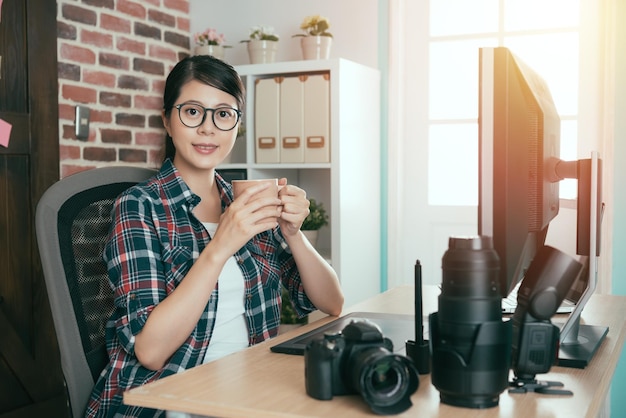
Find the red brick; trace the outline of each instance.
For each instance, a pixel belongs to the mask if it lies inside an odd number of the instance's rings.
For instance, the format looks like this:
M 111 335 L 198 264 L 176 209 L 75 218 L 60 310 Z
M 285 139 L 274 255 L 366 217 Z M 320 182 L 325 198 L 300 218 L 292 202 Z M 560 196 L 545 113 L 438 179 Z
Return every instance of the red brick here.
M 163 161 L 164 155 L 164 149 L 162 146 L 160 149 L 156 150 L 150 150 L 148 154 L 148 164 L 150 167 L 159 168 L 161 165 Z
M 118 78 L 118 87 L 123 89 L 140 90 L 148 90 L 148 82 L 143 78 L 127 75 L 123 75 Z
M 135 143 L 138 145 L 163 146 L 165 137 L 165 131 L 159 132 L 147 132 L 143 131 L 141 132 L 137 132 L 135 136 Z
M 178 29 L 186 32 L 190 32 L 190 19 L 182 17 L 177 17 L 177 27 Z
M 165 79 L 160 79 L 162 80 L 157 80 L 153 81 L 152 86 L 152 92 L 157 94 L 162 97 L 163 95 L 164 90 L 165 86 Z M 168 74 L 169 72 L 172 69 L 168 69 Z
M 101 124 L 109 124 L 113 121 L 113 117 L 111 111 L 105 110 L 96 110 L 92 109 L 90 115 L 91 122 L 95 122 Z
M 116 151 L 114 148 L 92 147 L 85 147 L 83 151 L 83 159 L 90 161 L 103 161 L 107 162 L 116 161 Z
M 117 46 L 118 51 L 125 51 L 140 55 L 146 55 L 146 46 L 145 42 L 137 41 L 138 40 L 122 37 L 117 38 Z
M 75 118 L 75 107 L 76 106 L 67 104 L 59 103 L 59 119 L 62 120 L 69 120 L 73 121 Z
M 116 76 L 110 73 L 102 71 L 94 71 L 86 69 L 83 72 L 83 82 L 96 85 L 108 87 L 114 87 L 116 82 Z
M 178 46 L 187 50 L 189 50 L 189 46 L 190 38 L 188 34 L 183 35 L 183 34 L 167 31 L 166 31 L 164 35 L 164 41 L 171 44 Z
M 60 0 L 57 33 L 59 43 L 59 110 L 61 142 L 61 172 L 63 177 L 75 172 L 118 163 L 122 161 L 158 168 L 162 162 L 162 151 L 165 135 L 160 117 L 165 76 L 179 60 L 189 55 L 190 24 L 189 15 L 189 0 Z M 75 105 L 86 101 L 91 108 L 91 129 L 87 143 L 75 140 L 74 125 Z
M 62 42 L 61 45 L 60 58 L 75 62 L 82 63 L 91 64 L 95 64 L 96 60 L 96 56 L 94 52 L 90 49 L 72 45 Z
M 141 19 L 145 19 L 146 15 L 146 10 L 144 6 L 139 3 L 126 0 L 118 0 L 117 7 L 118 11 L 131 16 Z
M 76 81 L 80 81 L 81 73 L 81 67 L 77 65 L 69 63 L 62 62 L 58 62 L 57 69 L 58 67 L 58 78 L 62 79 L 66 79 Z
M 164 7 L 167 9 L 174 9 L 189 14 L 189 0 L 164 0 Z
M 148 126 L 152 128 L 155 128 L 164 129 L 163 121 L 162 119 L 161 112 L 161 108 L 158 115 L 152 115 L 148 117 Z
M 113 45 L 113 39 L 112 35 L 106 34 L 101 33 L 96 31 L 82 30 L 80 34 L 81 41 L 83 44 L 92 45 L 103 48 L 111 49 Z
M 64 4 L 62 7 L 62 17 L 69 20 L 78 22 L 90 25 L 95 26 L 97 22 L 97 16 L 96 12 L 81 7 L 68 4 Z
M 163 105 L 163 101 L 161 97 L 155 96 L 144 96 L 136 95 L 134 102 L 134 107 L 138 109 L 149 109 L 160 110 Z
M 162 62 L 140 58 L 135 58 L 133 61 L 133 70 L 135 71 L 144 72 L 150 74 L 160 75 L 164 75 L 164 66 Z
M 142 129 L 145 125 L 145 116 L 143 115 L 124 113 L 119 113 L 115 115 L 115 123 L 119 125 L 127 126 L 142 127 Z
M 148 20 L 153 21 L 165 26 L 174 27 L 176 26 L 176 18 L 170 14 L 162 12 L 158 10 L 152 9 L 148 11 Z
M 91 88 L 84 87 L 66 84 L 62 86 L 62 97 L 76 102 L 83 103 L 95 103 L 97 98 L 97 94 L 95 89 Z
M 75 128 L 73 124 L 71 125 L 67 124 L 63 124 L 62 127 L 62 139 L 76 139 L 75 134 Z
M 100 52 L 98 60 L 101 65 L 118 69 L 127 70 L 129 69 L 129 58 L 125 56 L 118 54 L 110 53 L 106 53 Z
M 80 147 L 76 146 L 66 145 L 60 145 L 60 159 L 62 160 L 73 159 L 80 159 L 81 154 L 81 150 Z
M 161 31 L 160 27 L 147 25 L 141 22 L 135 22 L 133 26 L 134 30 L 134 34 L 138 36 L 145 37 L 157 40 L 161 40 Z
M 113 9 L 114 7 L 114 0 L 82 0 L 82 2 L 91 6 L 95 6 L 100 8 L 104 8 Z
M 147 154 L 145 150 L 133 149 L 121 148 L 119 151 L 119 157 L 120 161 L 136 163 L 145 163 L 147 160 Z
M 102 129 L 100 132 L 101 141 L 104 143 L 130 144 L 132 139 L 132 135 L 130 131 L 126 130 L 112 129 Z
M 127 94 L 122 94 L 120 93 L 104 91 L 100 93 L 99 100 L 100 103 L 107 106 L 120 107 L 128 108 L 131 107 L 132 101 L 131 96 Z
M 62 39 L 77 40 L 77 31 L 76 27 L 65 22 L 60 22 L 60 20 L 57 24 L 57 37 Z
M 175 51 L 173 51 L 171 47 L 166 47 L 159 45 L 149 45 L 149 56 L 152 58 L 159 58 L 163 60 L 172 61 L 177 61 L 177 55 Z
M 104 13 L 101 13 L 100 18 L 100 28 L 108 30 L 119 33 L 131 33 L 131 22 L 127 19 L 122 18 Z

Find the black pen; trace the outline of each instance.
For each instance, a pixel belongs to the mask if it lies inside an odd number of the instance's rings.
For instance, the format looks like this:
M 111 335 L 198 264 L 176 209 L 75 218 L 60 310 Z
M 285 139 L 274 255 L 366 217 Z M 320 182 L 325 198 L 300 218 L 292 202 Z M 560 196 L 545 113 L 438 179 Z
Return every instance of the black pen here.
M 416 260 L 414 271 L 415 300 L 414 305 L 415 303 L 415 330 L 416 340 L 418 347 L 424 343 L 423 310 L 422 301 L 422 276 L 421 265 L 420 260 Z

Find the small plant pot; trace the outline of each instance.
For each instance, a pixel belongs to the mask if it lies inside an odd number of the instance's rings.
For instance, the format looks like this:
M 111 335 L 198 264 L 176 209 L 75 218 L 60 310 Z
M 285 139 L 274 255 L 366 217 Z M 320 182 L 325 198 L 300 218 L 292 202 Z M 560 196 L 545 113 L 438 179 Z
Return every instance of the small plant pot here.
M 333 38 L 328 36 L 306 36 L 301 38 L 301 46 L 303 59 L 306 60 L 328 59 L 330 55 L 330 51 L 332 43 Z
M 221 45 L 204 45 L 202 46 L 196 46 L 194 50 L 194 55 L 209 55 L 222 60 L 224 59 L 224 47 Z
M 275 62 L 277 49 L 278 49 L 278 41 L 256 40 L 253 39 L 247 42 L 247 48 L 249 56 L 250 63 L 253 64 L 271 63 Z

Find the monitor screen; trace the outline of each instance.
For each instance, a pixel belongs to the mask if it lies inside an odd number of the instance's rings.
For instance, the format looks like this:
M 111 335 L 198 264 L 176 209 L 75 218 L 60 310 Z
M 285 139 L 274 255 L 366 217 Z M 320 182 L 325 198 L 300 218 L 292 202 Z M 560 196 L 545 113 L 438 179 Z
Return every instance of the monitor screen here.
M 480 48 L 479 113 L 479 183 L 478 234 L 493 237 L 494 247 L 500 258 L 500 272 L 499 283 L 502 296 L 506 297 L 524 275 L 536 253 L 544 243 L 549 223 L 559 212 L 559 190 L 558 179 L 552 178 L 551 174 L 559 160 L 560 142 L 560 120 L 547 85 L 542 78 L 505 47 Z
M 479 129 L 479 186 L 478 235 L 491 236 L 500 260 L 499 285 L 502 296 L 506 297 L 517 284 L 524 279 L 532 261 L 544 245 L 549 223 L 559 212 L 559 181 L 564 178 L 576 178 L 578 182 L 577 213 L 577 254 L 583 256 L 584 273 L 570 289 L 568 297 L 577 301 L 575 308 L 561 327 L 558 365 L 570 367 L 586 367 L 608 332 L 607 327 L 579 323 L 582 310 L 596 288 L 598 246 L 603 206 L 601 190 L 602 163 L 597 153 L 592 153 L 591 158 L 568 162 L 559 159 L 560 139 L 560 120 L 547 85 L 540 76 L 505 47 L 480 48 Z

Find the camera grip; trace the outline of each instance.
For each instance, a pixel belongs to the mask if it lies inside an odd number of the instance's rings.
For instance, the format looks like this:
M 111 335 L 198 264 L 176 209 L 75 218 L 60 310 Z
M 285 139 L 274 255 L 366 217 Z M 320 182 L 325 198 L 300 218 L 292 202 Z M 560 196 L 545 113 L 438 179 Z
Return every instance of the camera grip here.
M 321 400 L 331 400 L 333 397 L 333 363 L 332 359 L 333 355 L 332 351 L 326 347 L 323 340 L 312 341 L 306 348 L 304 353 L 305 367 L 305 385 L 307 394 L 313 398 Z

